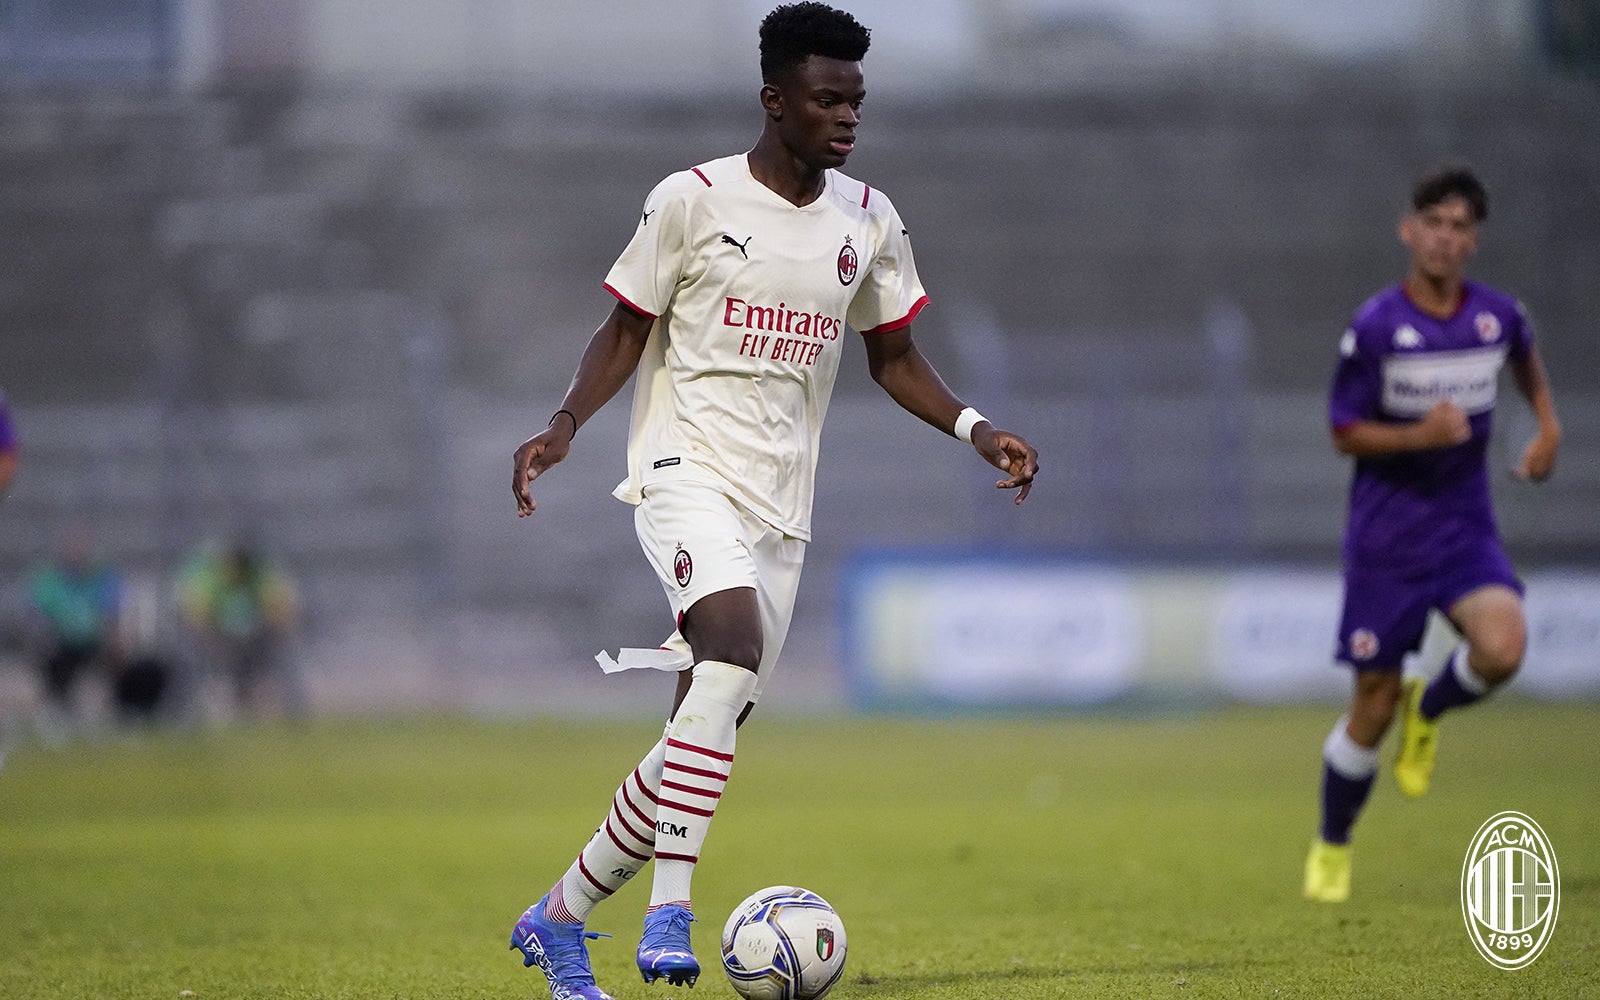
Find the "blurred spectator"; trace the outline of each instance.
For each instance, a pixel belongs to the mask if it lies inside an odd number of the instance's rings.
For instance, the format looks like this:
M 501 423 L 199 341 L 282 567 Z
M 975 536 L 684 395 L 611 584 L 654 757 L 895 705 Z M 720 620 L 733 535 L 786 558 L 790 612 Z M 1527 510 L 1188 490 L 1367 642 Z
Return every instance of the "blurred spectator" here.
M 162 614 L 159 585 L 152 580 L 132 576 L 125 581 L 120 646 L 122 656 L 111 686 L 111 702 L 117 721 L 123 724 L 152 724 L 172 714 L 179 694 L 178 675 L 163 648 L 160 625 Z
M 117 636 L 123 589 L 120 574 L 96 555 L 88 531 L 78 526 L 64 532 L 55 559 L 38 566 L 29 577 L 28 590 L 30 620 L 43 686 L 44 699 L 41 727 L 47 739 L 62 739 L 77 721 L 76 693 L 80 678 L 88 667 L 97 666 L 109 672 L 115 668 L 118 653 Z
M 279 704 L 290 715 L 298 714 L 303 707 L 296 672 L 288 657 L 288 643 L 299 616 L 299 597 L 293 582 L 283 570 L 267 559 L 253 542 L 241 541 L 221 547 L 207 546 L 195 553 L 179 573 L 177 600 L 185 622 L 197 641 L 197 652 L 206 662 L 202 666 L 218 670 L 230 681 L 236 707 L 242 715 L 259 716 L 268 706 L 268 690 L 274 686 Z
M 16 468 L 18 447 L 15 429 L 4 394 L 0 391 L 0 495 L 4 494 Z

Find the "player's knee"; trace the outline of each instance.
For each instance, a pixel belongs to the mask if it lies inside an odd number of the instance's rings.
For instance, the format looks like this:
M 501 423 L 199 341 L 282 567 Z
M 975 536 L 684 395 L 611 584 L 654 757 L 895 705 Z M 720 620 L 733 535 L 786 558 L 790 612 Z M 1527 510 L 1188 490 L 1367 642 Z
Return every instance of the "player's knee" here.
M 1519 625 L 1474 645 L 1469 661 L 1474 670 L 1492 685 L 1501 684 L 1511 679 L 1519 670 L 1526 647 L 1526 628 Z

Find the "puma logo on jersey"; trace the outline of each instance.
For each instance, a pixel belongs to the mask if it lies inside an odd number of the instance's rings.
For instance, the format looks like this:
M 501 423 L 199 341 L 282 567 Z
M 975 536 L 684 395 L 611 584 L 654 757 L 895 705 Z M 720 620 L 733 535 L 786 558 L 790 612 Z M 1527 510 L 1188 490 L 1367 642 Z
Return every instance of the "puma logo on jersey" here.
M 650 210 L 643 213 L 641 222 L 641 226 L 648 226 L 648 219 L 651 214 L 654 214 L 654 210 Z
M 724 234 L 721 238 L 721 241 L 739 249 L 743 257 L 748 260 L 748 254 L 745 249 L 747 245 L 754 237 L 747 237 L 744 243 L 737 242 L 731 235 Z

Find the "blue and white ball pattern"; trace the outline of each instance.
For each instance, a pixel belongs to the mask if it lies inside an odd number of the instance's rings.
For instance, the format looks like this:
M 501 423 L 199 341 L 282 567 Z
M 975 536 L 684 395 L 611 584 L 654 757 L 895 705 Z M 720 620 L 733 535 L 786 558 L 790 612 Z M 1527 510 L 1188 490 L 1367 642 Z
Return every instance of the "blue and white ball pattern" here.
M 843 973 L 847 947 L 845 929 L 835 910 L 819 894 L 794 886 L 772 886 L 750 895 L 733 911 L 724 928 L 721 940 L 722 965 L 735 991 L 748 1000 L 820 1000 L 836 985 Z

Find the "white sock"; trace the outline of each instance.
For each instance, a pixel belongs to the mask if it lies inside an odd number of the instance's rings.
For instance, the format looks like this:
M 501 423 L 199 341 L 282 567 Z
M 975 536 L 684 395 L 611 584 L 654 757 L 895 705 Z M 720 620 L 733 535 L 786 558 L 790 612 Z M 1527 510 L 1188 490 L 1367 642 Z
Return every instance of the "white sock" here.
M 1480 696 L 1488 693 L 1490 686 L 1488 681 L 1470 668 L 1469 661 L 1469 647 L 1463 642 L 1457 649 L 1451 659 L 1448 668 L 1453 671 L 1460 686 L 1469 693 Z
M 656 811 L 666 745 L 665 735 L 617 789 L 605 820 L 562 878 L 551 891 L 545 914 L 549 919 L 570 923 L 584 923 L 596 905 L 632 878 L 652 856 L 654 849 Z
M 655 865 L 651 909 L 671 902 L 689 906 L 691 878 L 714 812 L 731 771 L 734 755 L 737 719 L 747 705 L 758 676 L 752 671 L 720 661 L 703 661 L 694 667 L 692 684 L 669 727 L 657 815 Z
M 1337 722 L 1325 742 L 1323 750 L 1324 760 L 1332 770 L 1351 780 L 1360 780 L 1374 775 L 1378 769 L 1379 759 L 1379 749 L 1362 747 L 1349 736 L 1347 730 L 1348 716 L 1343 716 Z

